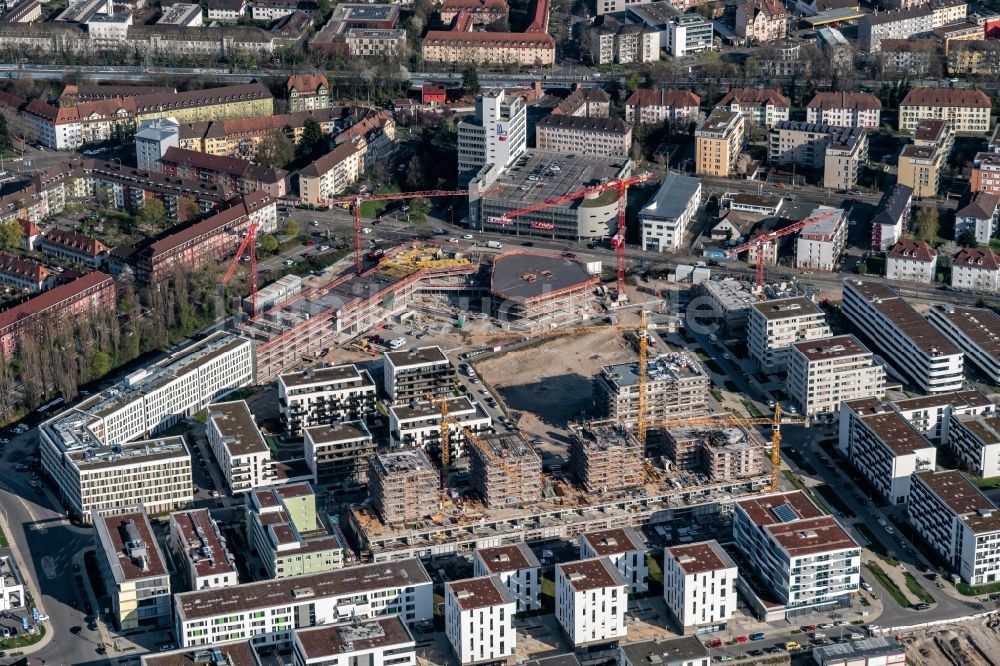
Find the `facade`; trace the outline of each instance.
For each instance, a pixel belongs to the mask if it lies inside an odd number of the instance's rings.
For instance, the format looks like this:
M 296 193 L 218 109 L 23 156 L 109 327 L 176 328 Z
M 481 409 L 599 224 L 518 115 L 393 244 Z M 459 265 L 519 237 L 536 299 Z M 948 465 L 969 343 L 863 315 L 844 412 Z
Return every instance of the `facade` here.
M 526 105 L 520 97 L 506 98 L 503 90 L 484 94 L 477 100 L 475 114 L 458 123 L 458 156 L 459 186 L 463 187 L 486 165 L 491 164 L 503 170 L 526 151 Z
M 698 122 L 699 116 L 700 98 L 691 91 L 671 89 L 639 89 L 635 90 L 625 103 L 625 116 L 627 123 L 656 124 L 666 122 L 672 125 L 684 125 L 691 122 Z
M 197 151 L 171 147 L 167 149 L 160 161 L 164 175 L 190 179 L 217 186 L 226 194 L 248 194 L 262 191 L 273 197 L 280 197 L 286 194 L 288 172 L 280 169 L 268 168 L 244 159 L 233 157 L 222 157 Z
M 673 57 L 683 57 L 713 49 L 714 27 L 711 21 L 697 14 L 685 14 L 676 17 L 667 24 L 667 52 Z
M 274 483 L 275 475 L 270 450 L 255 422 L 254 418 L 245 400 L 210 404 L 207 409 L 206 435 L 209 445 L 232 492 L 236 494 Z
M 981 292 L 996 293 L 1000 288 L 1000 261 L 997 256 L 989 247 L 983 248 L 966 247 L 962 249 L 953 260 L 952 265 L 951 288 L 956 289 Z
M 569 641 L 577 648 L 599 644 L 616 643 L 626 637 L 628 633 L 623 620 L 628 601 L 627 584 L 615 566 L 606 557 L 559 564 L 555 565 L 556 618 Z
M 581 534 L 579 538 L 580 559 L 605 558 L 615 565 L 627 585 L 629 594 L 644 593 L 648 588 L 648 567 L 646 563 L 646 546 L 640 534 L 631 527 L 623 527 Z
M 882 49 L 883 40 L 906 40 L 916 35 L 923 34 L 928 34 L 938 25 L 944 25 L 936 23 L 933 9 L 928 4 L 907 9 L 863 16 L 859 22 L 858 33 L 858 40 L 861 48 L 871 53 L 879 53 Z
M 289 109 L 292 113 L 319 109 L 330 108 L 330 89 L 328 81 L 325 75 L 321 73 L 290 76 L 286 83 L 286 90 L 289 102 Z
M 325 205 L 329 199 L 335 198 L 355 183 L 364 170 L 363 152 L 353 142 L 346 142 L 337 146 L 330 152 L 300 170 L 300 198 L 303 203 L 314 205 Z
M 844 210 L 820 206 L 814 211 L 813 216 L 826 214 L 826 218 L 800 231 L 796 239 L 796 267 L 824 271 L 833 271 L 838 264 L 841 253 L 846 246 L 848 230 L 847 216 Z
M 792 344 L 787 360 L 788 376 L 787 386 L 789 395 L 798 407 L 799 413 L 809 416 L 839 412 L 841 402 L 871 397 L 882 397 L 885 392 L 885 369 L 874 361 L 872 353 L 852 335 L 841 335 L 818 340 Z
M 659 60 L 660 47 L 659 31 L 637 24 L 625 24 L 610 16 L 604 16 L 602 24 L 593 28 L 591 32 L 591 51 L 594 61 L 598 64 L 622 64 L 652 62 Z
M 119 629 L 123 631 L 141 628 L 166 626 L 170 624 L 171 592 L 169 572 L 145 512 L 141 507 L 131 506 L 107 512 L 93 510 L 92 521 L 95 525 L 96 555 L 98 569 L 111 599 L 113 616 Z
M 988 414 L 995 411 L 995 405 L 988 397 L 977 390 L 965 390 L 950 393 L 905 399 L 890 403 L 891 408 L 896 411 L 915 427 L 928 440 L 937 443 L 948 444 L 948 427 L 951 416 Z
M 710 379 L 695 357 L 684 352 L 670 352 L 659 356 L 648 362 L 646 388 L 646 417 L 649 422 L 705 416 L 708 410 L 707 395 L 710 385 Z M 611 420 L 621 422 L 633 428 L 638 419 L 639 388 L 638 363 L 622 363 L 602 367 L 594 382 L 595 401 L 601 414 Z
M 955 215 L 955 239 L 961 238 L 967 232 L 973 233 L 977 244 L 987 245 L 996 233 L 998 218 L 1000 218 L 1000 196 L 986 192 L 974 192 L 968 203 L 957 211 Z
M 456 369 L 440 347 L 434 346 L 401 351 L 388 351 L 383 353 L 384 390 L 391 401 L 399 403 L 425 398 L 428 393 L 436 397 L 450 393 L 454 386 L 457 376 Z
M 917 128 L 919 121 L 927 119 L 946 121 L 954 132 L 984 134 L 991 130 L 991 114 L 992 104 L 989 97 L 981 91 L 969 88 L 912 88 L 900 104 L 900 130 L 913 130 Z
M 988 478 L 1000 475 L 1000 417 L 993 413 L 978 415 L 950 415 L 948 426 L 948 445 L 959 462 L 960 467 L 981 478 Z
M 908 72 L 918 76 L 930 76 L 932 60 L 939 57 L 936 39 L 911 37 L 907 39 L 883 39 L 880 44 L 881 48 L 877 56 L 883 70 L 890 75 Z
M 697 211 L 701 205 L 702 185 L 698 178 L 681 175 L 671 171 L 667 175 L 654 196 L 638 213 L 642 231 L 641 242 L 643 251 L 679 251 L 685 244 L 685 234 L 690 224 L 696 220 Z
M 551 114 L 536 125 L 535 141 L 538 149 L 573 154 L 616 156 L 624 157 L 629 155 L 632 145 L 632 127 L 627 123 L 617 118 L 592 118 Z
M 179 124 L 173 120 L 168 118 L 141 122 L 135 134 L 135 144 L 138 169 L 148 171 L 162 171 L 162 159 L 168 149 L 172 147 L 179 147 L 180 131 Z
M 445 583 L 445 632 L 457 660 L 461 665 L 506 663 L 511 664 L 514 660 L 516 641 L 513 619 L 516 612 L 516 600 L 504 584 L 494 575 Z
M 925 393 L 947 393 L 961 389 L 963 382 L 963 353 L 935 329 L 891 288 L 882 282 L 845 279 L 843 290 L 843 313 L 852 326 L 874 344 L 874 350 L 893 368 Z
M 801 490 L 736 501 L 733 520 L 734 542 L 760 582 L 769 587 L 787 610 L 824 606 L 845 601 L 858 589 L 860 581 L 861 549 L 832 516 L 825 516 Z
M 368 458 L 376 452 L 376 447 L 371 434 L 363 421 L 336 421 L 326 425 L 313 426 L 304 428 L 304 450 L 305 460 L 313 476 L 314 483 L 323 486 L 358 486 L 367 483 Z
M 169 517 L 167 544 L 175 562 L 181 562 L 180 569 L 189 588 L 194 590 L 234 586 L 239 583 L 238 574 L 233 557 L 227 547 L 226 541 L 217 524 L 206 508 L 196 509 L 171 513 Z
M 663 575 L 664 600 L 672 617 L 685 634 L 724 630 L 737 609 L 736 583 L 740 572 L 729 554 L 714 540 L 666 548 L 664 552 Z
M 39 262 L 14 254 L 0 250 L 0 282 L 33 292 L 41 291 L 50 285 L 53 278 L 53 273 Z
M 762 88 L 733 88 L 717 103 L 716 108 L 732 112 L 738 112 L 742 115 L 747 127 L 756 126 L 770 128 L 782 121 L 788 121 L 791 102 L 779 90 Z M 766 4 L 781 5 L 775 0 L 767 0 Z M 781 24 L 785 25 L 784 9 L 781 8 L 782 15 Z M 737 16 L 741 15 L 738 10 Z
M 912 188 L 898 183 L 883 194 L 877 207 L 872 222 L 872 240 L 871 249 L 880 253 L 888 250 L 899 241 L 904 233 L 908 230 L 912 206 Z
M 720 177 L 728 177 L 736 168 L 736 163 L 744 145 L 744 121 L 740 111 L 721 111 L 717 109 L 708 118 L 695 132 L 696 149 L 695 164 L 696 174 L 701 176 Z
M 451 23 L 463 8 L 471 18 L 474 25 L 486 26 L 499 20 L 507 18 L 510 10 L 506 0 L 444 0 L 439 9 L 441 21 L 446 24 Z
M 504 509 L 516 506 L 533 505 L 541 501 L 543 490 L 542 459 L 520 432 L 493 434 L 475 438 L 469 450 L 469 474 L 473 491 L 482 499 L 485 506 L 491 509 Z
M 748 349 L 750 358 L 766 373 L 770 374 L 784 372 L 790 345 L 802 341 L 811 341 L 831 337 L 831 332 L 822 310 L 806 297 L 783 298 L 753 304 L 749 310 L 748 323 Z
M 208 646 L 236 635 L 254 640 L 255 644 L 289 646 L 294 630 L 317 626 L 396 615 L 408 625 L 432 619 L 433 603 L 431 578 L 417 559 L 396 561 L 390 569 L 381 564 L 369 564 L 315 574 L 300 575 L 289 580 L 269 580 L 226 588 L 195 591 L 176 595 L 174 608 L 175 634 L 180 647 Z
M 984 192 L 995 195 L 1000 195 L 1000 153 L 994 152 L 980 152 L 974 157 L 970 179 L 970 189 L 974 192 Z
M 474 576 L 478 578 L 486 576 L 496 576 L 516 600 L 516 613 L 529 612 L 541 609 L 541 570 L 539 561 L 525 542 L 518 542 L 513 544 L 491 547 L 477 548 L 474 553 Z
M 550 4 L 545 0 L 535 0 L 528 12 L 530 21 L 524 33 L 476 31 L 476 20 L 467 7 L 459 9 L 448 30 L 432 30 L 427 32 L 422 43 L 422 62 L 512 65 L 519 65 L 531 67 L 541 67 L 553 64 L 555 59 L 555 40 L 549 33 L 549 14 Z
M 610 96 L 603 90 L 599 88 L 592 88 L 576 87 L 568 96 L 553 109 L 552 114 L 594 118 L 605 118 L 610 116 Z
M 950 75 L 995 76 L 1000 72 L 1000 48 L 995 39 L 977 39 L 970 41 L 951 41 L 947 54 L 947 70 Z
M 360 370 L 354 365 L 339 365 L 281 374 L 277 380 L 279 412 L 286 433 L 298 435 L 305 428 L 322 425 L 328 425 L 336 421 L 355 421 L 365 418 L 375 411 L 376 387 L 367 370 Z
M 921 240 L 901 239 L 888 250 L 886 257 L 886 278 L 892 280 L 909 281 L 927 284 L 933 283 L 936 277 L 937 253 L 933 247 Z
M 109 248 L 95 238 L 56 228 L 51 228 L 35 240 L 35 249 L 45 254 L 87 266 L 94 269 L 101 268 L 107 260 Z
M 928 321 L 964 352 L 966 360 L 986 376 L 989 382 L 995 385 L 1000 384 L 1000 342 L 997 338 L 997 331 L 1000 331 L 1000 316 L 990 309 L 961 307 L 950 305 L 935 305 L 928 311 Z
M 337 664 L 367 664 L 371 666 L 416 666 L 417 662 L 415 641 L 409 629 L 397 616 L 360 621 L 355 621 L 329 626 L 322 626 L 297 630 L 292 633 L 292 653 L 294 666 L 331 666 Z M 231 664 L 244 663 L 234 659 Z
M 743 39 L 748 43 L 762 43 L 784 39 L 787 35 L 787 15 L 784 5 L 776 0 L 745 0 L 736 7 L 735 34 Z
M 407 404 L 395 405 L 389 408 L 389 433 L 392 446 L 402 448 L 416 447 L 428 451 L 441 452 L 441 430 L 442 412 L 440 400 L 430 401 L 423 399 L 416 399 Z M 446 400 L 450 453 L 453 459 L 464 455 L 467 443 L 466 428 L 477 434 L 488 432 L 493 424 L 492 418 L 479 403 L 465 396 L 440 399 Z
M 946 125 L 939 121 L 922 121 L 922 123 L 931 122 L 943 126 L 942 141 L 921 141 L 905 146 L 901 151 L 898 159 L 897 182 L 911 188 L 915 197 L 935 197 L 938 191 L 943 167 L 951 148 L 951 134 Z

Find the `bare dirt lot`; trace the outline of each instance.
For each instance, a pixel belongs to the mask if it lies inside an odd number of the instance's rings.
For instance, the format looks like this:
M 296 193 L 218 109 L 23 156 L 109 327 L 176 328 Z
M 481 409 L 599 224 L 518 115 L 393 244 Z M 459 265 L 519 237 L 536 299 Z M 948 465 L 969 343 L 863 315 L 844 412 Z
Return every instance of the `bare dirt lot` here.
M 989 622 L 979 621 L 971 621 L 957 625 L 916 631 L 913 635 L 904 638 L 907 647 L 908 663 L 915 663 L 924 666 L 995 666 L 1000 663 L 1000 634 L 994 618 Z

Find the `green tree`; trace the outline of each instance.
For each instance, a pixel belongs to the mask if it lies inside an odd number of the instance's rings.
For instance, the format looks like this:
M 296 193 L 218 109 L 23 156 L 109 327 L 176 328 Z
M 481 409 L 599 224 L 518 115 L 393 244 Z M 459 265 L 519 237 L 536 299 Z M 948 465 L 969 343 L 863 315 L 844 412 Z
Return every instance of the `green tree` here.
M 292 218 L 288 218 L 284 225 L 284 231 L 285 235 L 290 237 L 299 235 L 300 229 L 298 223 Z
M 956 240 L 959 246 L 966 247 L 976 247 L 978 244 L 976 237 L 975 230 L 972 228 L 967 228 L 958 236 Z
M 638 73 L 633 71 L 627 77 L 625 81 L 625 87 L 627 96 L 630 96 L 640 85 L 641 81 Z
M 200 218 L 201 214 L 201 210 L 199 204 L 193 197 L 185 196 L 180 199 L 179 205 L 181 218 L 184 220 L 192 220 Z
M 296 150 L 299 157 L 305 159 L 312 160 L 324 153 L 328 146 L 327 138 L 318 122 L 311 118 L 304 122 L 302 136 Z
M 276 253 L 279 247 L 279 244 L 277 240 L 273 235 L 267 234 L 260 238 L 258 249 L 261 254 L 272 254 Z
M 21 245 L 23 233 L 20 226 L 16 220 L 6 220 L 0 224 L 0 247 L 9 250 L 19 247 Z
M 145 201 L 137 217 L 140 225 L 146 228 L 159 228 L 166 219 L 166 210 L 164 204 L 158 198 L 151 198 Z
M 98 378 L 105 376 L 111 371 L 113 366 L 111 357 L 107 353 L 100 351 L 96 351 L 91 359 L 90 368 L 91 377 Z
M 937 207 L 933 205 L 926 205 L 918 209 L 916 216 L 916 234 L 917 238 L 929 243 L 933 243 L 939 239 L 939 215 Z
M 257 161 L 267 166 L 278 168 L 283 168 L 295 158 L 295 147 L 285 133 L 279 130 L 274 130 L 260 141 L 257 147 L 256 156 Z
M 6 115 L 0 113 L 0 152 L 8 152 L 12 151 L 13 146 Z
M 481 89 L 476 68 L 470 66 L 463 71 L 462 90 L 463 95 L 475 97 L 479 95 Z

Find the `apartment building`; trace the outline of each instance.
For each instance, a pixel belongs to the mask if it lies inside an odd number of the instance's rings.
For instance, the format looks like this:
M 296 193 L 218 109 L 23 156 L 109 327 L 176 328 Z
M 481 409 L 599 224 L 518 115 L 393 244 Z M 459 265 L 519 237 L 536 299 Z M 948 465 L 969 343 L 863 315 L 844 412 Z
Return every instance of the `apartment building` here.
M 625 118 L 627 122 L 643 124 L 658 124 L 666 122 L 672 125 L 685 125 L 699 120 L 700 97 L 688 90 L 666 89 L 646 89 L 640 88 L 635 90 L 625 103 Z
M 977 244 L 987 245 L 996 233 L 998 220 L 1000 216 L 1000 196 L 986 192 L 973 192 L 967 203 L 956 212 L 954 231 L 956 239 L 960 238 L 967 232 L 973 233 Z
M 660 46 L 659 32 L 655 30 L 636 23 L 624 23 L 609 15 L 605 15 L 600 25 L 594 26 L 591 30 L 591 53 L 596 64 L 622 64 L 652 62 L 659 60 Z
M 928 312 L 928 321 L 965 353 L 966 361 L 975 366 L 994 385 L 1000 385 L 1000 316 L 990 309 L 961 307 L 950 305 L 933 305 Z
M 655 639 L 624 644 L 619 646 L 617 663 L 623 666 L 640 666 L 644 664 L 660 664 L 664 666 L 708 666 L 711 662 L 708 648 L 697 638 L 692 636 L 669 639 Z
M 781 298 L 752 304 L 749 311 L 748 322 L 748 349 L 750 357 L 765 373 L 772 374 L 782 372 L 786 369 L 786 362 L 790 345 L 802 341 L 812 341 L 830 337 L 832 333 L 822 310 L 806 297 Z
M 817 92 L 806 106 L 807 122 L 817 124 L 823 124 L 836 127 L 847 127 L 867 129 L 878 129 L 881 125 L 881 102 L 874 94 L 860 92 Z
M 438 511 L 439 472 L 420 448 L 373 455 L 369 460 L 368 482 L 372 506 L 385 525 L 419 522 Z
M 406 404 L 394 405 L 389 408 L 389 423 L 390 445 L 395 448 L 420 448 L 426 451 L 441 452 L 441 431 L 442 411 L 440 400 L 430 401 L 420 399 Z M 465 430 L 468 429 L 477 434 L 488 432 L 493 424 L 492 418 L 478 402 L 465 396 L 444 398 L 447 405 L 447 419 L 449 431 L 449 446 L 452 459 L 463 456 L 468 443 Z
M 271 453 L 245 400 L 210 404 L 207 409 L 206 435 L 210 447 L 232 493 L 236 494 L 273 483 L 275 476 L 274 466 L 271 460 Z
M 646 563 L 646 545 L 640 534 L 630 526 L 584 533 L 579 536 L 580 559 L 606 558 L 616 567 L 625 581 L 630 594 L 644 593 L 648 588 L 648 567 Z
M 892 280 L 909 281 L 927 284 L 933 283 L 936 277 L 937 253 L 935 249 L 924 241 L 909 239 L 901 239 L 889 249 L 886 255 L 886 278 Z
M 736 582 L 739 576 L 738 568 L 728 553 L 714 540 L 664 548 L 663 577 L 664 600 L 670 614 L 684 634 L 703 634 L 711 632 L 724 631 L 737 610 Z
M 218 526 L 206 507 L 184 511 L 174 512 L 169 515 L 167 544 L 175 563 L 180 563 L 179 568 L 190 590 L 226 587 L 237 585 L 239 576 L 234 559 Z
M 632 145 L 632 126 L 619 118 L 594 118 L 551 114 L 536 124 L 535 142 L 537 149 L 579 155 L 599 155 L 611 157 L 625 157 L 629 155 Z
M 789 120 L 790 100 L 777 89 L 757 88 L 732 88 L 716 106 L 716 110 L 720 109 L 731 112 L 739 112 L 744 119 L 747 129 L 751 126 L 770 128 L 780 122 Z M 781 6 L 775 0 L 766 1 Z M 782 17 L 782 25 L 786 21 Z
M 969 20 L 963 22 L 941 26 L 934 29 L 932 35 L 941 45 L 945 55 L 949 56 L 955 45 L 973 43 L 982 43 L 984 39 L 984 26 Z
M 331 626 L 322 626 L 297 630 L 292 633 L 292 654 L 294 666 L 331 666 L 337 664 L 366 664 L 372 666 L 417 666 L 416 643 L 409 629 L 397 615 L 365 621 L 353 621 Z M 233 665 L 243 662 L 231 661 Z
M 298 112 L 330 108 L 330 87 L 327 77 L 321 73 L 313 73 L 314 74 L 296 75 L 290 76 L 286 82 L 286 90 L 289 106 L 289 111 L 293 113 Z
M 848 225 L 846 211 L 819 205 L 812 216 L 825 215 L 824 219 L 800 231 L 795 240 L 796 246 L 796 267 L 824 271 L 833 271 L 838 264 L 841 253 L 847 245 Z
M 324 133 L 337 134 L 340 122 L 356 122 L 370 112 L 366 107 L 357 107 L 348 111 L 349 115 L 343 118 L 344 108 L 334 107 L 262 117 L 236 118 L 188 123 L 179 126 L 179 138 L 175 146 L 221 156 L 251 158 L 255 156 L 260 142 L 277 131 L 283 132 L 295 145 L 301 141 L 306 122 L 311 120 L 319 124 Z M 169 146 L 165 146 L 159 151 L 158 160 Z
M 457 373 L 455 367 L 438 345 L 401 351 L 388 351 L 383 353 L 384 390 L 392 401 L 398 403 L 423 399 L 429 394 L 435 397 L 451 393 L 457 380 Z
M 327 204 L 327 200 L 335 198 L 355 183 L 364 171 L 363 153 L 354 142 L 346 142 L 337 146 L 330 152 L 304 167 L 300 172 L 300 200 L 304 203 L 318 206 Z
M 915 197 L 936 197 L 940 184 L 940 178 L 947 154 L 941 146 L 935 146 L 911 144 L 903 147 L 898 158 L 897 180 L 901 184 L 911 188 Z
M 1000 195 L 1000 153 L 994 152 L 981 152 L 976 154 L 973 160 L 972 169 L 970 177 L 970 188 L 972 192 L 984 192 L 994 195 Z
M 913 485 L 907 507 L 907 519 L 920 538 L 949 564 L 950 568 L 967 584 L 978 585 L 994 583 L 1000 580 L 1000 511 L 960 472 L 953 469 L 938 472 L 930 471 L 914 475 Z
M 1000 261 L 995 253 L 988 247 L 981 248 L 973 247 L 968 247 L 962 249 L 952 260 L 951 288 L 955 289 L 978 292 L 995 293 L 1000 289 Z
M 702 182 L 697 178 L 686 176 L 670 171 L 654 195 L 638 213 L 642 231 L 641 242 L 643 251 L 679 251 L 685 243 L 685 234 L 690 224 L 695 220 L 702 196 Z
M 916 472 L 935 469 L 937 449 L 901 415 L 890 407 L 882 405 L 876 398 L 866 398 L 841 404 L 839 446 L 845 456 L 860 473 L 868 479 L 872 487 L 884 501 L 891 505 L 905 502 L 911 487 L 911 477 Z
M 475 19 L 466 8 L 460 9 L 448 30 L 432 30 L 427 32 L 422 43 L 422 62 L 512 65 L 535 67 L 552 65 L 555 58 L 555 39 L 549 35 L 549 1 L 535 0 L 528 10 L 529 23 L 524 32 L 484 32 L 476 30 Z
M 692 472 L 706 476 L 709 483 L 716 483 L 736 479 L 749 479 L 760 475 L 763 469 L 761 452 L 764 448 L 764 442 L 754 430 L 737 427 L 722 427 L 706 431 L 703 427 L 693 426 L 675 427 L 663 431 L 666 454 L 673 464 L 672 469 L 682 472 Z
M 492 164 L 501 169 L 505 168 L 526 151 L 526 105 L 520 97 L 507 98 L 503 90 L 487 92 L 477 99 L 475 113 L 459 122 L 457 129 L 459 185 L 464 188 L 486 164 Z
M 553 115 L 563 115 L 589 117 L 595 118 L 610 117 L 610 96 L 603 90 L 599 88 L 586 88 L 577 86 L 569 95 L 552 110 Z
M 764 43 L 784 39 L 787 35 L 787 13 L 783 4 L 777 0 L 744 0 L 736 7 L 735 34 L 747 43 Z
M 959 467 L 980 478 L 988 478 L 1000 475 L 1000 418 L 993 412 L 987 414 L 973 415 L 949 415 L 947 443 L 959 462 Z
M 324 625 L 396 615 L 408 625 L 433 619 L 432 581 L 418 559 L 396 561 L 390 568 L 382 564 L 370 564 L 284 579 L 243 584 L 223 589 L 200 590 L 176 595 L 174 601 L 175 636 L 181 647 L 208 646 L 234 637 L 254 640 L 255 645 L 290 646 L 294 630 Z
M 873 350 L 882 356 L 886 363 L 925 393 L 947 393 L 962 389 L 963 381 L 963 353 L 932 326 L 890 287 L 886 283 L 848 278 L 843 281 L 843 313 L 852 326 L 874 344 Z
M 556 617 L 564 633 L 573 646 L 577 648 L 619 642 L 627 636 L 624 617 L 628 601 L 627 583 L 613 564 L 606 557 L 555 564 Z
M 24 257 L 0 250 L 0 283 L 35 292 L 43 290 L 49 286 L 53 280 L 53 273 L 41 263 Z
M 111 599 L 111 611 L 119 631 L 127 631 L 142 628 L 168 626 L 170 622 L 171 602 L 170 578 L 165 559 L 156 540 L 144 509 L 140 506 L 125 506 L 105 512 L 94 509 L 91 519 L 95 527 L 97 565 L 106 591 Z
M 935 20 L 934 11 L 928 4 L 903 10 L 881 12 L 877 14 L 865 14 L 858 23 L 858 40 L 860 48 L 873 54 L 878 53 L 882 50 L 883 40 L 907 40 L 917 35 L 928 34 L 938 25 Z
M 474 25 L 486 26 L 508 16 L 510 9 L 506 0 L 444 0 L 441 5 L 439 11 L 442 23 L 451 23 L 463 8 L 472 19 Z
M 43 235 L 39 236 L 36 242 L 36 249 L 45 254 L 69 261 L 85 265 L 93 269 L 100 268 L 105 262 L 110 249 L 95 238 L 56 228 L 49 228 Z
M 305 461 L 312 473 L 313 483 L 324 486 L 358 487 L 367 483 L 368 458 L 377 451 L 371 434 L 363 421 L 345 421 L 304 428 L 304 449 Z
M 1000 47 L 995 40 L 974 39 L 970 41 L 952 41 L 947 52 L 947 72 L 952 75 L 965 76 L 995 76 L 1000 74 Z M 971 25 L 967 29 L 971 31 Z M 983 26 L 977 26 L 981 30 Z
M 516 611 L 516 600 L 507 588 L 496 576 L 486 576 L 445 583 L 445 632 L 457 660 L 463 666 L 475 664 L 514 663 L 517 637 L 512 621 Z
M 942 394 L 905 399 L 890 403 L 891 408 L 898 412 L 920 432 L 927 440 L 946 445 L 948 441 L 948 425 L 952 415 L 967 415 L 987 414 L 995 411 L 995 407 L 988 397 L 977 390 L 967 390 Z
M 931 71 L 931 63 L 939 57 L 937 41 L 931 37 L 923 38 L 911 37 L 907 39 L 882 39 L 881 48 L 877 55 L 878 62 L 880 62 L 884 72 L 890 75 L 897 75 L 909 72 L 915 76 L 929 76 Z
M 288 172 L 281 169 L 271 168 L 236 157 L 224 157 L 193 150 L 170 147 L 165 152 L 160 161 L 164 175 L 196 180 L 204 184 L 214 185 L 227 194 L 248 194 L 262 190 L 272 197 L 283 197 L 287 190 Z
M 516 613 L 529 612 L 541 609 L 541 570 L 539 561 L 525 542 L 518 542 L 513 544 L 491 547 L 477 548 L 473 553 L 474 577 L 496 576 L 513 596 L 516 602 Z
M 156 25 L 170 25 L 184 27 L 199 27 L 203 25 L 203 12 L 202 8 L 199 4 L 185 3 L 176 3 L 168 7 L 165 7 L 162 16 L 156 21 Z
M 707 396 L 711 380 L 696 358 L 684 352 L 670 352 L 659 356 L 648 362 L 646 384 L 646 417 L 648 422 L 698 417 L 706 414 L 708 410 Z M 638 363 L 624 363 L 604 366 L 594 380 L 595 401 L 601 414 L 612 420 L 621 422 L 630 427 L 635 427 L 639 406 L 639 372 Z
M 891 187 L 882 195 L 872 220 L 872 239 L 871 250 L 879 252 L 886 251 L 898 242 L 909 227 L 912 205 L 912 188 L 898 183 Z
M 989 97 L 982 91 L 970 88 L 911 88 L 900 104 L 900 129 L 912 131 L 917 128 L 919 121 L 927 119 L 946 121 L 954 132 L 984 134 L 991 130 L 991 114 L 992 104 Z
M 744 121 L 740 111 L 725 111 L 716 109 L 695 132 L 696 149 L 695 162 L 696 174 L 701 176 L 720 177 L 728 177 L 736 168 L 736 163 L 743 148 L 744 140 Z
M 817 340 L 792 344 L 787 360 L 788 376 L 787 384 L 790 397 L 798 407 L 800 413 L 806 416 L 839 412 L 841 402 L 871 397 L 882 397 L 885 393 L 885 369 L 875 362 L 872 353 L 852 335 L 842 335 Z
M 367 370 L 359 369 L 355 364 L 306 369 L 299 372 L 283 373 L 277 378 L 278 403 L 282 424 L 287 433 L 297 435 L 305 428 L 330 424 L 336 421 L 354 421 L 366 418 L 375 411 L 376 387 Z
M 861 549 L 832 516 L 824 515 L 802 491 L 793 491 L 736 501 L 733 519 L 733 529 L 736 546 L 759 582 L 768 587 L 787 610 L 819 607 L 845 601 L 858 589 L 860 581 Z

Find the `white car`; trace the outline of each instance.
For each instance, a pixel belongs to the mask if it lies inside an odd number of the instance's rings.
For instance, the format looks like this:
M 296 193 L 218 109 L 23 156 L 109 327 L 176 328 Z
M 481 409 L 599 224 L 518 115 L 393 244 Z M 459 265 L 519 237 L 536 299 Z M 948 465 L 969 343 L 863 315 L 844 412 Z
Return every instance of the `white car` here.
M 291 266 L 295 263 L 291 259 L 287 259 L 284 261 L 284 265 L 287 266 Z
M 313 225 L 311 226 L 318 227 L 319 225 L 319 221 L 314 219 L 311 224 Z
M 371 234 L 373 230 L 369 227 L 364 227 L 361 229 L 361 233 L 367 235 L 367 234 Z
M 321 245 L 318 247 L 318 251 L 323 252 L 328 251 L 331 247 L 327 245 Z
M 465 240 L 473 240 L 473 238 L 474 238 L 472 234 L 465 234 L 461 237 Z
M 448 242 L 453 243 L 458 243 L 459 241 L 459 239 L 455 237 L 450 237 L 448 240 Z

